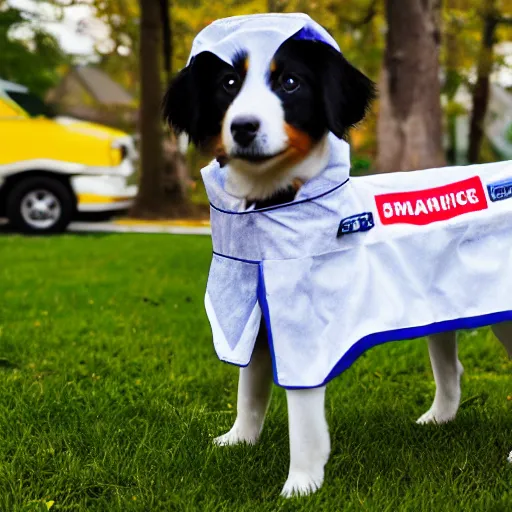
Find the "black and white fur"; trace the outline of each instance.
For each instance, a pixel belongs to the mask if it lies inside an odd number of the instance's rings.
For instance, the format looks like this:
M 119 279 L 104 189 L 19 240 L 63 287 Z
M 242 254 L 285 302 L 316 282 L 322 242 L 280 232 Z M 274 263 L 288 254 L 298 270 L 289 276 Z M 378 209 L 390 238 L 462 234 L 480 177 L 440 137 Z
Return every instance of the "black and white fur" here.
M 164 115 L 177 132 L 186 132 L 196 145 L 229 164 L 229 192 L 235 196 L 257 201 L 266 200 L 291 185 L 295 179 L 306 181 L 325 168 L 328 158 L 327 132 L 331 131 L 341 139 L 349 128 L 362 119 L 373 95 L 373 83 L 347 62 L 339 52 L 324 43 L 291 39 L 285 42 L 276 53 L 269 69 L 261 69 L 243 52 L 239 54 L 232 67 L 210 52 L 200 53 L 176 78 L 169 88 L 164 101 Z
M 232 67 L 210 53 L 201 53 L 179 74 L 171 85 L 164 100 L 164 116 L 177 132 L 186 132 L 195 144 L 218 158 L 222 165 L 228 164 L 228 192 L 246 200 L 247 206 L 261 207 L 292 200 L 298 185 L 310 179 L 325 169 L 329 156 L 327 137 L 329 130 L 342 139 L 349 129 L 363 118 L 374 91 L 372 82 L 353 66 L 337 51 L 324 43 L 291 39 L 284 43 L 276 53 L 269 69 L 252 68 L 250 57 L 241 52 Z M 330 452 L 330 438 L 324 410 L 325 386 L 316 389 L 287 390 L 290 448 L 290 469 L 282 494 L 287 497 L 312 493 L 323 484 L 325 466 Z M 229 432 L 215 439 L 217 445 L 255 444 L 260 435 L 271 394 L 272 366 L 265 331 L 262 326 L 250 364 L 240 370 L 236 421 Z M 448 332 L 429 338 L 429 351 L 436 384 L 436 394 L 431 408 L 418 419 L 418 423 L 443 423 L 454 419 L 460 402 L 460 379 L 463 369 L 457 357 L 456 332 Z M 512 322 L 494 326 L 493 331 L 512 355 Z

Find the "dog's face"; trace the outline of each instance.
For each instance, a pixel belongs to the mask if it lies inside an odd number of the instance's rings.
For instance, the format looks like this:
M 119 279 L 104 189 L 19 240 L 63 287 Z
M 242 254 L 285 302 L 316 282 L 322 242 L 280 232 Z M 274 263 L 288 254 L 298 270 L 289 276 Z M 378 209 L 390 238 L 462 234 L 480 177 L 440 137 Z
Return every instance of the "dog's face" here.
M 333 48 L 323 42 L 289 39 L 278 49 L 267 69 L 258 69 L 258 64 L 253 64 L 249 55 L 242 53 L 237 56 L 231 66 L 210 52 L 200 53 L 173 81 L 164 99 L 164 117 L 177 132 L 186 132 L 194 143 L 204 151 L 246 173 L 257 175 L 292 166 L 304 159 L 315 145 L 329 130 L 341 139 L 350 127 L 362 119 L 374 93 L 373 83 Z

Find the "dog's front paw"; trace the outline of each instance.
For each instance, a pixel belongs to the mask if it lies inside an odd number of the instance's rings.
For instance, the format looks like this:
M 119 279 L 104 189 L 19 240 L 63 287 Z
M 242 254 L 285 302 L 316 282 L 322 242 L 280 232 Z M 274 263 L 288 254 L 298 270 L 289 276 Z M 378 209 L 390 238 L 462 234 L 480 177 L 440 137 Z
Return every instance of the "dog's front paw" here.
M 435 407 L 433 407 L 419 418 L 415 423 L 422 424 L 442 424 L 451 421 L 455 418 L 458 407 L 458 403 L 453 407 L 445 407 L 442 409 Z
M 235 425 L 230 431 L 214 439 L 213 442 L 218 446 L 226 446 L 235 445 L 239 444 L 244 443 L 252 445 L 256 444 L 260 433 L 249 432 L 239 428 Z
M 280 495 L 286 498 L 290 498 L 296 496 L 306 496 L 313 493 L 321 487 L 323 483 L 323 474 L 314 476 L 306 472 L 298 471 L 290 472 L 290 473 Z
M 461 393 L 460 386 L 460 380 L 465 370 L 459 360 L 457 363 L 456 371 L 449 374 L 449 380 L 445 379 L 444 386 L 444 390 L 437 389 L 433 404 L 430 409 L 417 420 L 417 424 L 439 424 L 446 423 L 455 419 L 459 406 Z

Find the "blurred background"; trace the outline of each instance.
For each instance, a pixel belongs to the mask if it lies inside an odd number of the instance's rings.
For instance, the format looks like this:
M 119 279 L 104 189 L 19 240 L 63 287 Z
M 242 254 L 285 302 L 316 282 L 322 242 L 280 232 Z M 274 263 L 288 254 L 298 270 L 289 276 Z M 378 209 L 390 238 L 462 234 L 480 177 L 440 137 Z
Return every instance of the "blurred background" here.
M 127 211 L 131 217 L 151 219 L 172 218 L 205 218 L 209 212 L 198 171 L 206 162 L 184 137 L 175 138 L 160 121 L 160 101 L 168 82 L 185 64 L 194 36 L 213 20 L 223 17 L 262 12 L 306 12 L 332 32 L 347 58 L 379 84 L 379 98 L 366 120 L 351 135 L 353 174 L 419 169 L 445 165 L 512 159 L 512 0 L 224 0 L 0 0 L 0 216 L 7 216 L 21 231 L 61 231 L 77 215 L 101 218 Z
M 455 423 L 439 429 L 419 429 L 412 420 L 430 408 L 435 391 L 425 342 L 403 342 L 376 347 L 330 385 L 326 407 L 334 440 L 325 487 L 316 497 L 287 504 L 277 498 L 288 466 L 286 399 L 283 389 L 276 389 L 261 444 L 217 451 L 210 440 L 230 428 L 236 415 L 236 369 L 217 362 L 203 305 L 212 247 L 208 232 L 208 206 L 198 170 L 207 162 L 183 137 L 175 138 L 161 120 L 161 100 L 168 82 L 185 64 L 195 34 L 218 17 L 265 12 L 306 12 L 332 32 L 347 58 L 378 84 L 379 96 L 367 118 L 350 135 L 353 174 L 401 171 L 456 164 L 512 159 L 512 0 L 0 0 L 0 219 L 10 219 L 0 230 L 0 511 L 256 511 L 293 510 L 512 511 L 511 472 L 505 456 L 511 451 L 512 365 L 489 329 L 461 331 L 460 355 L 465 367 L 461 410 Z M 51 236 L 20 236 L 9 231 L 48 234 L 76 228 L 78 218 L 88 232 Z M 157 230 L 184 235 L 157 236 Z

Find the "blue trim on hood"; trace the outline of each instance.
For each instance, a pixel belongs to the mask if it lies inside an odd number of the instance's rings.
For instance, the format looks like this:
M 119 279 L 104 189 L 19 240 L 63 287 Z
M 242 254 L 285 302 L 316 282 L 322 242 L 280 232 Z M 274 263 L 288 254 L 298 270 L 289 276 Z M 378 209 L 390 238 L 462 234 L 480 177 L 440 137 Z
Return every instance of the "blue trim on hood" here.
M 322 35 L 313 28 L 309 26 L 305 26 L 290 38 L 292 39 L 301 40 L 318 41 L 327 44 L 331 47 L 333 47 L 331 43 L 325 39 Z

